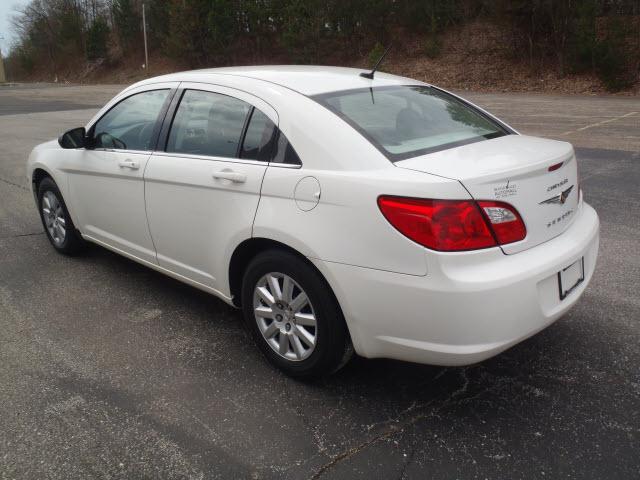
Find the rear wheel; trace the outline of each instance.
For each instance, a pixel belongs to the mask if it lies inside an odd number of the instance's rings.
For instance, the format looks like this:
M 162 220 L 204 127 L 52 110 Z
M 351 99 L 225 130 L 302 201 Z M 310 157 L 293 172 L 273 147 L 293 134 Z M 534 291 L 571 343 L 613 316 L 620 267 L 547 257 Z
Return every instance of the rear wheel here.
M 242 302 L 244 318 L 260 349 L 270 362 L 290 375 L 300 377 L 317 377 L 335 372 L 349 360 L 353 350 L 340 308 L 327 283 L 318 272 L 297 256 L 281 250 L 271 250 L 260 254 L 250 263 L 244 275 L 242 291 Z
M 58 187 L 51 178 L 45 178 L 38 184 L 38 192 L 37 196 L 40 216 L 47 236 L 50 242 L 55 249 L 61 253 L 70 254 L 76 253 L 84 247 L 85 243 L 75 228 Z

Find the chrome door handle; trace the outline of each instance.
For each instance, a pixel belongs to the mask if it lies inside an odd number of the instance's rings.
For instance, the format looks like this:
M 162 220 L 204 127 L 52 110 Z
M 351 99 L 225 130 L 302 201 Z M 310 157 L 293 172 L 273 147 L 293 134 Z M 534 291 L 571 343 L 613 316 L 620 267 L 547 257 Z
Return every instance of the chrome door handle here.
M 229 170 L 224 170 L 213 173 L 213 178 L 217 180 L 229 180 L 234 183 L 242 183 L 246 182 L 247 178 L 246 174 L 236 172 Z
M 139 169 L 139 164 L 137 161 L 129 160 L 123 160 L 118 162 L 118 165 L 123 168 L 131 168 L 129 169 L 135 170 Z

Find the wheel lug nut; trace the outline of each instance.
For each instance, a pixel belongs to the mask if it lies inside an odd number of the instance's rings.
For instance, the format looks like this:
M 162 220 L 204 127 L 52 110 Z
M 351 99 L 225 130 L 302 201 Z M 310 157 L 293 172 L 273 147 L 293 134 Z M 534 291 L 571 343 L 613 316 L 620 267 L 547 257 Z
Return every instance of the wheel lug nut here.
M 276 320 L 278 321 L 282 321 L 283 318 L 282 315 L 278 314 L 277 316 L 276 314 Z

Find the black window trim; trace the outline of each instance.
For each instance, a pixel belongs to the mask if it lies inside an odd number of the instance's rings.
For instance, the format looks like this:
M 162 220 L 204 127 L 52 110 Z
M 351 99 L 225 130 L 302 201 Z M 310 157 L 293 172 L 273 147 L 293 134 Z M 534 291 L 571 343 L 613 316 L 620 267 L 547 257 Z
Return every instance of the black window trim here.
M 168 108 L 163 120 L 155 151 L 171 153 L 166 150 L 168 141 L 169 133 L 174 121 L 175 116 L 179 105 L 186 90 L 185 88 L 178 87 L 177 91 L 173 98 L 171 103 Z
M 247 130 L 253 116 L 255 110 L 255 106 L 249 104 L 251 108 L 246 117 L 242 130 L 236 153 L 236 159 L 242 159 L 241 156 L 242 151 L 246 137 Z
M 311 96 L 310 98 L 340 118 L 352 127 L 368 141 L 390 161 L 395 164 L 395 162 L 457 147 L 490 139 L 481 136 L 459 141 L 398 154 L 394 154 L 388 151 L 367 132 L 354 121 L 344 114 L 331 107 L 326 100 L 340 94 L 363 92 L 374 90 L 382 91 L 396 89 L 400 87 L 417 87 L 430 88 L 437 91 L 442 95 L 462 104 L 483 118 L 494 124 L 506 135 L 516 134 L 516 132 L 498 119 L 488 114 L 469 102 L 440 88 L 431 85 L 421 84 L 403 84 L 401 85 L 390 85 L 374 87 L 366 87 L 328 92 Z
M 162 124 L 164 120 L 165 116 L 178 89 L 177 85 L 173 87 L 167 86 L 158 86 L 160 87 L 146 89 L 134 92 L 120 99 L 90 125 L 86 135 L 91 142 L 91 146 L 86 148 L 91 150 L 106 151 L 120 153 L 149 153 L 154 151 L 159 138 Z M 93 145 L 96 125 L 117 106 L 126 100 L 137 95 L 160 90 L 167 90 L 168 94 L 156 118 L 150 141 L 150 149 L 146 150 L 130 149 L 120 149 L 100 147 L 96 149 Z

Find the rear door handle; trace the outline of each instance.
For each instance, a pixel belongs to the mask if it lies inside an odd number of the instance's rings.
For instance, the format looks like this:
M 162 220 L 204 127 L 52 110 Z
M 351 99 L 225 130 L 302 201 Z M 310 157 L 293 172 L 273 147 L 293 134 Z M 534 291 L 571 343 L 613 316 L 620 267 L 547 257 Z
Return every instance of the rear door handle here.
M 213 173 L 213 178 L 217 180 L 228 180 L 234 183 L 242 183 L 246 182 L 247 178 L 246 174 L 236 172 L 229 170 L 224 170 Z
M 134 160 L 126 159 L 128 160 L 123 160 L 118 162 L 118 165 L 123 168 L 128 168 L 134 170 L 140 169 L 139 168 L 139 163 L 136 161 L 132 161 Z

